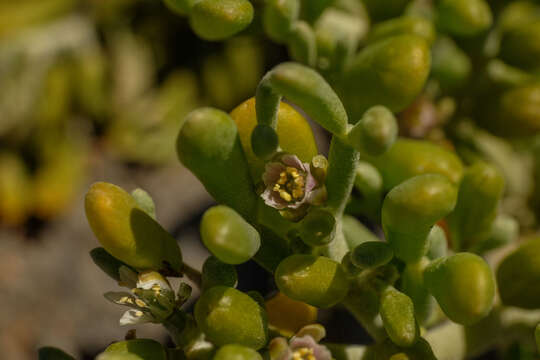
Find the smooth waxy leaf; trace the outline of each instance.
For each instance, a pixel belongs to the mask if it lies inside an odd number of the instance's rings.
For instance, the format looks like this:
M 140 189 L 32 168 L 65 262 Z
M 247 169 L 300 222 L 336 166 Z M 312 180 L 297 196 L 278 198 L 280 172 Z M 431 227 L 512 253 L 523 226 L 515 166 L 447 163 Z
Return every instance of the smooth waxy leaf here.
M 384 265 L 391 261 L 393 257 L 393 253 L 391 248 L 386 242 L 378 241 L 367 241 L 355 247 L 351 254 L 351 259 L 354 265 L 360 268 L 370 268 Z
M 135 339 L 133 340 L 123 341 L 114 343 L 107 347 L 105 351 L 97 357 L 97 360 L 145 360 L 149 359 L 156 360 L 167 360 L 167 355 L 165 350 L 161 344 L 153 340 L 147 339 Z
M 449 218 L 449 224 L 451 228 L 453 245 L 454 249 L 466 249 L 487 238 L 490 234 L 493 223 L 495 219 L 499 202 L 503 194 L 504 186 L 504 177 L 496 167 L 487 163 L 481 162 L 477 162 L 465 171 L 463 178 L 460 184 L 457 203 L 454 211 Z
M 458 253 L 454 255 L 436 260 L 427 267 L 424 274 L 425 284 L 444 312 L 451 320 L 459 324 L 468 325 L 474 324 L 486 316 L 492 308 L 495 294 L 495 282 L 493 274 L 488 264 L 479 256 L 469 253 Z
M 307 244 L 313 246 L 321 246 L 329 243 L 334 239 L 336 228 L 336 220 L 333 214 L 327 211 L 319 209 L 316 209 L 309 212 L 301 221 L 299 229 L 299 237 Z
M 113 279 L 117 281 L 121 281 L 119 270 L 121 266 L 127 266 L 125 263 L 115 258 L 111 255 L 103 248 L 99 247 L 94 249 L 90 251 L 90 255 L 94 263 L 104 272 Z
M 540 290 L 537 284 L 540 274 L 540 238 L 533 238 L 524 243 L 517 249 L 504 258 L 497 270 L 497 281 L 498 289 L 502 302 L 508 306 L 515 306 L 528 309 L 535 309 L 540 307 Z
M 346 295 L 349 289 L 349 281 L 345 272 L 342 268 L 340 264 L 326 257 L 310 255 L 304 255 L 298 254 L 290 256 L 281 262 L 275 272 L 275 280 L 278 287 L 282 293 L 295 300 L 302 301 L 314 306 L 324 308 L 330 307 L 340 302 Z
M 220 260 L 228 264 L 239 264 L 247 261 L 253 257 L 259 249 L 261 241 L 258 232 L 237 213 L 232 209 L 226 206 L 220 205 L 207 210 L 203 216 L 201 223 L 201 234 L 202 240 L 206 247 Z
M 219 110 L 208 108 L 201 108 L 190 113 L 185 120 L 177 141 L 177 150 L 180 161 L 198 177 L 208 191 L 218 202 L 231 207 L 246 219 L 250 221 L 255 217 L 258 198 L 253 188 L 253 184 L 250 175 L 250 171 L 241 146 L 236 125 L 229 115 Z
M 417 175 L 432 173 L 444 175 L 453 183 L 457 185 L 460 181 L 463 174 L 463 164 L 456 154 L 440 146 L 424 140 L 420 140 L 406 139 L 402 138 L 397 140 L 388 152 L 380 156 L 367 158 L 380 171 L 383 178 L 384 189 L 389 190 L 406 180 Z
M 387 38 L 367 46 L 354 57 L 344 73 L 338 91 L 353 121 L 360 118 L 365 111 L 374 105 L 383 105 L 393 112 L 397 112 L 406 108 L 419 94 L 423 88 L 430 69 L 430 54 L 427 42 L 421 37 L 414 35 L 400 35 Z
M 237 344 L 256 349 L 263 347 L 267 341 L 267 323 L 265 311 L 258 303 L 249 296 L 233 288 L 222 286 L 215 286 L 206 291 L 199 299 L 195 306 L 195 317 L 198 325 L 208 338 L 212 342 L 220 346 L 228 344 Z
M 292 31 L 294 22 L 298 20 L 300 9 L 300 0 L 271 0 L 266 2 L 263 14 L 263 23 L 266 34 L 273 40 L 279 42 L 287 42 L 287 38 Z
M 221 40 L 229 37 L 239 32 L 247 27 L 253 19 L 254 10 L 252 4 L 247 0 L 198 0 L 193 5 L 190 11 L 190 24 L 195 33 L 202 38 L 208 40 Z
M 437 5 L 437 24 L 444 31 L 457 36 L 472 36 L 487 30 L 491 25 L 493 20 L 491 11 L 488 3 L 484 0 L 440 0 Z
M 411 34 L 419 36 L 425 39 L 431 45 L 435 39 L 436 35 L 434 27 L 431 21 L 421 17 L 409 16 L 403 16 L 376 24 L 371 30 L 367 39 L 368 43 L 373 43 L 389 37 L 406 34 Z
M 347 136 L 348 142 L 357 150 L 362 154 L 366 153 L 372 156 L 377 156 L 387 151 L 394 143 L 397 137 L 398 132 L 398 128 L 396 120 L 393 114 L 386 108 L 382 106 L 374 106 L 365 112 L 363 116 L 349 132 Z
M 213 358 L 215 360 L 263 360 L 262 356 L 256 351 L 251 348 L 239 345 L 234 344 L 230 344 L 221 347 L 216 353 Z
M 158 270 L 169 269 L 177 273 L 181 273 L 182 259 L 181 252 L 176 240 L 159 225 L 155 220 L 139 207 L 135 199 L 121 188 L 112 184 L 99 182 L 92 185 L 85 198 L 85 206 L 87 218 L 91 228 L 103 247 L 113 256 L 129 265 L 142 270 Z
M 277 127 L 276 131 L 279 146 L 284 152 L 296 155 L 303 162 L 310 162 L 318 153 L 313 133 L 308 122 L 300 113 L 287 103 L 280 102 L 277 117 Z M 255 155 L 252 149 L 251 139 L 251 135 L 257 123 L 255 104 L 255 98 L 251 98 L 236 107 L 230 114 L 238 128 L 238 134 L 255 183 L 260 181 L 264 168 L 265 163 Z
M 434 174 L 427 174 L 414 177 L 402 183 L 391 190 L 384 200 L 382 212 L 382 223 L 386 238 L 393 249 L 395 256 L 407 262 L 417 261 L 426 254 L 429 248 L 428 237 L 432 227 L 438 221 L 450 213 L 455 207 L 457 196 L 457 189 L 445 176 Z

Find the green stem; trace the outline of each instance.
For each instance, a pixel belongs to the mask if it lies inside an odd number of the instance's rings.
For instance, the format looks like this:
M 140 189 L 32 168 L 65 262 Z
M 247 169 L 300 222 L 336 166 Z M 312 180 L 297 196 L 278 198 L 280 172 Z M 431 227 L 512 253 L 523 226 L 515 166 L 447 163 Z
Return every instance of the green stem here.
M 186 315 L 180 309 L 175 309 L 172 315 L 163 322 L 163 326 L 167 329 L 172 339 L 177 346 L 181 346 L 182 342 L 182 337 L 181 335 L 184 330 L 186 326 Z
M 329 162 L 326 184 L 328 195 L 327 205 L 330 210 L 337 218 L 342 216 L 353 187 L 360 154 L 355 149 L 348 145 L 342 140 L 334 136 L 330 145 Z

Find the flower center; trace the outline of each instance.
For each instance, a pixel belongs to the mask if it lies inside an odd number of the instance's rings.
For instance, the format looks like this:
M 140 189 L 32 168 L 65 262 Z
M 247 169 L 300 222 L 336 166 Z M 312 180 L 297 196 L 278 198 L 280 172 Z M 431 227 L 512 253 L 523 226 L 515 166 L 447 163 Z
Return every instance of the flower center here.
M 293 360 L 316 360 L 313 349 L 311 348 L 306 347 L 302 347 L 293 352 Z
M 273 191 L 278 192 L 281 198 L 287 202 L 295 201 L 300 200 L 304 197 L 305 189 L 305 182 L 304 177 L 296 168 L 292 167 L 286 167 L 286 169 L 280 173 L 279 178 L 273 188 Z

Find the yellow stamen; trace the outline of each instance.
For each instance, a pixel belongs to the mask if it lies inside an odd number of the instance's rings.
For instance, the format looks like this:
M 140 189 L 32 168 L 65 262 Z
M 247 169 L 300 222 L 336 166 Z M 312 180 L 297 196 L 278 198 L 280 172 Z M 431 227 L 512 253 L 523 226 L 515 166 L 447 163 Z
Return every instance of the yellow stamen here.
M 286 167 L 284 171 L 279 174 L 279 178 L 274 185 L 272 189 L 273 191 L 278 192 L 280 197 L 287 202 L 295 201 L 300 200 L 304 197 L 305 193 L 305 179 L 299 172 L 296 168 L 292 167 Z
M 281 190 L 280 192 L 279 190 L 280 197 L 284 200 L 288 202 L 290 202 L 292 199 L 291 195 L 287 192 L 285 190 Z
M 314 352 L 312 348 L 304 347 L 300 348 L 293 352 L 293 359 L 296 360 L 315 360 Z
M 146 305 L 147 304 L 143 301 L 139 299 L 136 299 L 135 302 L 136 305 L 140 307 L 145 307 Z

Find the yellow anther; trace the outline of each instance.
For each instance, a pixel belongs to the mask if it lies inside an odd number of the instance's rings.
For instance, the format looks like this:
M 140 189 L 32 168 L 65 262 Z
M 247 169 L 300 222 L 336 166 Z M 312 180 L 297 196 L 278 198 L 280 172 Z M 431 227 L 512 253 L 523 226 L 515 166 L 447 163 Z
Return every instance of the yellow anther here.
M 293 352 L 293 359 L 296 360 L 315 360 L 314 352 L 312 348 L 304 347 Z
M 279 193 L 281 198 L 289 203 L 292 199 L 291 195 L 284 190 L 280 190 Z
M 133 314 L 137 317 L 141 317 L 143 316 L 143 312 L 141 311 L 137 311 Z
M 301 199 L 303 197 L 304 193 L 305 192 L 301 189 L 294 189 L 292 192 L 293 197 L 296 199 Z
M 160 291 L 161 289 L 160 285 L 158 284 L 154 284 L 151 288 L 151 290 L 156 291 Z
M 139 299 L 136 299 L 135 302 L 136 305 L 140 307 L 145 307 L 146 305 L 147 304 L 143 301 Z
M 273 187 L 273 191 L 278 191 L 278 193 L 280 189 L 280 185 L 279 184 L 275 184 L 274 189 Z

